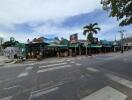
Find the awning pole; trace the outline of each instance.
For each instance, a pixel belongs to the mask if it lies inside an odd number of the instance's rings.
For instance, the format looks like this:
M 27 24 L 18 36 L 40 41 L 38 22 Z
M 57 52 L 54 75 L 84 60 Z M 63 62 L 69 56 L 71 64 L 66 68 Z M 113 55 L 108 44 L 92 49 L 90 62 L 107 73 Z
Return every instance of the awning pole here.
M 87 45 L 86 47 L 86 57 L 87 55 Z

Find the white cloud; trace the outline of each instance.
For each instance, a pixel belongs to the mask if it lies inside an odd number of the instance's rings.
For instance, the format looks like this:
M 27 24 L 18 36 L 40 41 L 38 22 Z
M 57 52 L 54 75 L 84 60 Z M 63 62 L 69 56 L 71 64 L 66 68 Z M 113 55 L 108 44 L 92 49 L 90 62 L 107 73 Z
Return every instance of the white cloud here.
M 4 37 L 6 39 L 13 36 L 14 37 L 18 40 L 26 42 L 27 38 L 32 38 L 44 35 L 58 33 L 58 34 L 61 38 L 61 36 L 68 38 L 69 38 L 69 34 L 82 31 L 81 29 L 77 27 L 71 28 L 60 28 L 54 25 L 49 24 L 49 20 L 51 20 L 56 24 L 58 25 L 68 17 L 78 15 L 84 13 L 88 13 L 96 9 L 101 7 L 100 4 L 100 0 L 0 0 L 0 24 L 7 28 L 5 28 L 5 29 L 14 30 L 15 30 L 15 26 L 14 28 L 13 24 L 20 24 L 27 23 L 32 27 L 33 27 L 34 32 L 32 34 L 28 34 L 22 33 L 21 32 L 12 34 L 6 32 L 6 30 L 5 31 L 5 32 L 0 28 L 0 36 Z M 46 24 L 42 26 L 38 27 L 38 22 L 46 22 Z M 38 34 L 41 33 L 43 34 Z
M 70 35 L 75 33 L 79 33 L 79 37 L 82 38 L 84 38 L 84 36 L 82 36 L 83 29 L 82 29 L 79 27 L 71 27 L 65 28 L 67 27 L 60 27 L 62 28 L 54 26 L 53 26 L 49 24 L 45 24 L 47 25 L 44 25 L 40 27 L 35 28 L 34 31 L 37 33 L 41 33 L 42 36 L 46 36 L 50 34 L 50 36 L 54 35 L 52 36 L 58 36 L 59 38 L 63 37 L 69 39 L 69 37 Z
M 41 21 L 52 20 L 69 17 L 70 16 L 77 15 L 81 13 L 87 13 L 93 11 L 95 9 L 100 7 L 100 0 L 1 0 L 0 3 L 0 23 L 4 24 L 15 23 L 22 23 L 32 21 Z
M 23 33 L 16 33 L 18 34 L 10 33 L 6 33 L 0 32 L 0 37 L 3 37 L 5 41 L 7 41 L 11 38 L 9 37 L 14 37 L 17 41 L 26 43 L 27 41 L 27 39 L 33 40 L 31 39 L 41 36 L 39 34 L 33 33 L 27 33 L 29 34 Z

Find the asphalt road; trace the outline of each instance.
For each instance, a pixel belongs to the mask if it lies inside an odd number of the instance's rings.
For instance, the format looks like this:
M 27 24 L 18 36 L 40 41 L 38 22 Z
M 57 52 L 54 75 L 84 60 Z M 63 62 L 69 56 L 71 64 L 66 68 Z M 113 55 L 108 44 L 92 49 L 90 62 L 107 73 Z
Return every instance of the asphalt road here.
M 16 65 L 10 67 L 10 66 L 6 67 L 6 66 L 0 68 L 0 100 L 132 100 L 132 51 L 130 51 L 123 54 L 114 54 L 100 55 L 92 57 L 81 56 L 79 57 L 72 58 L 54 59 L 50 59 L 42 61 L 39 63 L 24 64 L 20 66 Z

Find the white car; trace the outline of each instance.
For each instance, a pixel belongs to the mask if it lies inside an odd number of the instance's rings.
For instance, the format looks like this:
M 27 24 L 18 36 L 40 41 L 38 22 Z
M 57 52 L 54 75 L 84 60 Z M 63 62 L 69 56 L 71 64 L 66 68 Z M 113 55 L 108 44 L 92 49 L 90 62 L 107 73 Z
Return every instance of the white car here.
M 18 47 L 7 47 L 6 49 L 5 47 L 4 54 L 5 56 L 11 59 L 20 58 L 22 58 L 23 57 L 22 52 Z

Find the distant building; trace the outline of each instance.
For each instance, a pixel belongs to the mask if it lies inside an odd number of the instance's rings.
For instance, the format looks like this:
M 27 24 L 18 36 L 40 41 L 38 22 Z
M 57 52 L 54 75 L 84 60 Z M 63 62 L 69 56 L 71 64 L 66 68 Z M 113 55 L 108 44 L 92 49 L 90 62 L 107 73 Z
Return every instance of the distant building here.
M 132 49 L 132 37 L 128 37 L 128 38 L 123 39 L 123 43 L 124 49 Z
M 0 55 L 3 55 L 3 52 L 2 45 L 4 41 L 4 40 L 1 36 L 0 38 Z

